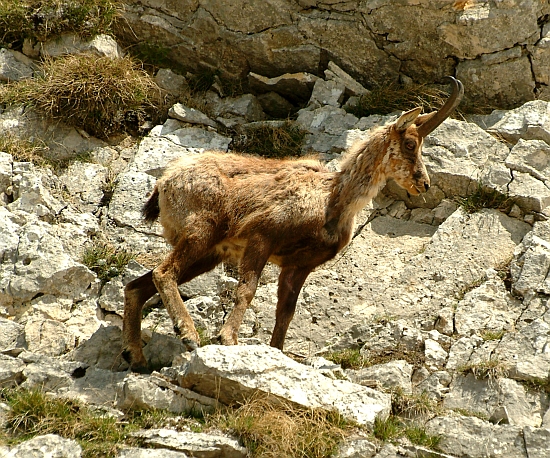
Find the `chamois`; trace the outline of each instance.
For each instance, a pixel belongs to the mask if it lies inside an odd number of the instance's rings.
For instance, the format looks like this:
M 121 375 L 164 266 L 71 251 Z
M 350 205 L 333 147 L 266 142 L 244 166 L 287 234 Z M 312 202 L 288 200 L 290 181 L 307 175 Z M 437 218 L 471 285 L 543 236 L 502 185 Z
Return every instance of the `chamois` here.
M 141 345 L 141 311 L 144 303 L 158 291 L 173 322 L 175 331 L 189 348 L 196 348 L 199 343 L 198 333 L 178 291 L 178 285 L 212 269 L 224 260 L 238 261 L 240 279 L 236 292 L 235 306 L 219 332 L 221 344 L 235 345 L 243 316 L 255 293 L 260 274 L 268 260 L 280 266 L 276 320 L 270 344 L 282 350 L 286 333 L 294 314 L 299 293 L 307 277 L 314 268 L 331 259 L 350 242 L 356 214 L 375 197 L 388 179 L 393 179 L 412 196 L 429 190 L 430 180 L 421 156 L 423 139 L 447 118 L 460 102 L 464 90 L 461 82 L 451 77 L 452 94 L 438 111 L 420 116 L 421 108 L 415 108 L 402 114 L 393 124 L 376 129 L 367 139 L 356 142 L 345 155 L 339 172 L 331 172 L 317 161 L 310 159 L 280 160 L 212 151 L 177 159 L 170 163 L 143 209 L 144 219 L 152 223 L 160 216 L 165 238 L 174 248 L 159 266 L 126 286 L 123 323 L 124 355 L 134 371 L 147 371 L 147 364 Z

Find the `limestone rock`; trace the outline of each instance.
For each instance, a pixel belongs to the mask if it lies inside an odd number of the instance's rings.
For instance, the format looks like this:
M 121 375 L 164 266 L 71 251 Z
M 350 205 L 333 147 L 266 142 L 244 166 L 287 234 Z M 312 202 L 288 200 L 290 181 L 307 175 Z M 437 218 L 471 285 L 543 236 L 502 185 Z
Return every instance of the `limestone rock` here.
M 74 440 L 66 439 L 54 434 L 37 436 L 14 447 L 0 447 L 0 455 L 16 458 L 26 458 L 30 457 L 37 458 L 48 458 L 52 457 L 59 458 L 78 458 L 82 456 L 82 450 L 80 445 Z
M 374 381 L 386 390 L 400 389 L 406 394 L 412 394 L 411 378 L 413 369 L 412 365 L 403 360 L 395 360 L 384 364 L 378 364 L 362 369 L 356 371 L 348 370 L 346 373 L 354 383 L 371 385 Z
M 24 326 L 7 319 L 0 318 L 0 352 L 6 353 L 18 348 L 26 348 L 26 344 L 24 330 Z
M 241 401 L 249 395 L 259 391 L 269 394 L 274 401 L 281 398 L 308 408 L 336 409 L 345 417 L 372 427 L 376 418 L 388 416 L 390 401 L 389 396 L 364 387 L 340 380 L 330 380 L 313 369 L 295 362 L 272 347 L 251 345 L 220 348 L 216 346 L 208 346 L 200 348 L 192 353 L 190 362 L 183 369 L 178 378 L 179 384 L 183 387 L 189 388 L 208 396 L 216 395 L 221 402 L 231 404 Z M 220 389 L 219 379 L 223 380 Z
M 39 45 L 41 55 L 49 57 L 57 57 L 65 55 L 84 53 L 91 53 L 103 57 L 119 58 L 123 57 L 123 51 L 114 39 L 108 35 L 102 34 L 98 35 L 87 41 L 83 40 L 79 36 L 72 34 L 65 34 L 60 37 L 57 37 Z
M 183 452 L 197 458 L 245 458 L 248 456 L 245 448 L 239 445 L 238 441 L 229 438 L 225 436 L 201 433 L 183 432 L 178 432 L 166 429 L 149 429 L 134 433 L 133 436 L 142 439 L 147 444 L 156 447 L 162 447 Z
M 24 379 L 23 374 L 25 363 L 20 359 L 0 354 L 0 388 L 9 388 L 14 387 L 22 383 Z
M 444 407 L 451 409 L 463 409 L 473 412 L 484 414 L 489 419 L 498 409 L 503 407 L 508 411 L 507 421 L 510 425 L 539 427 L 542 422 L 542 418 L 550 403 L 544 393 L 526 390 L 524 386 L 513 380 L 506 378 L 499 378 L 495 380 L 477 379 L 471 374 L 465 376 L 457 375 L 451 384 L 449 393 L 444 397 Z
M 5 48 L 1 48 L 0 51 L 0 81 L 7 82 L 20 80 L 32 77 L 34 72 L 30 60 L 20 53 Z
M 503 108 L 512 108 L 523 102 L 534 99 L 535 81 L 533 77 L 529 56 L 523 54 L 520 46 L 492 54 L 484 54 L 479 59 L 462 61 L 457 65 L 456 75 L 468 89 L 466 97 L 473 103 L 486 102 L 492 102 Z
M 75 336 L 69 332 L 64 323 L 55 320 L 38 318 L 30 318 L 25 325 L 25 339 L 27 343 L 29 351 L 50 356 L 58 356 L 66 353 L 75 347 Z
M 426 425 L 427 434 L 437 435 L 441 433 L 442 439 L 439 444 L 440 450 L 453 456 L 463 458 L 469 457 L 476 458 L 491 456 L 506 458 L 527 458 L 525 446 L 521 427 L 508 425 L 494 425 L 474 417 L 459 417 L 438 417 L 429 421 Z
M 501 120 L 491 127 L 489 131 L 498 134 L 508 141 L 514 144 L 518 142 L 520 138 L 526 140 L 541 140 L 550 145 L 550 102 L 541 100 L 528 102 L 518 108 L 511 110 L 504 115 Z
M 328 69 L 324 72 L 327 80 L 335 81 L 339 85 L 343 85 L 346 89 L 346 95 L 358 96 L 363 95 L 368 93 L 369 91 L 356 81 L 349 75 L 332 61 L 328 62 Z
M 543 458 L 548 456 L 550 437 L 550 428 L 535 428 L 528 426 L 523 429 L 527 454 L 528 458 Z
M 285 98 L 273 91 L 271 91 L 264 94 L 261 94 L 257 96 L 258 101 L 262 107 L 263 110 L 268 116 L 281 119 L 286 119 L 295 111 L 295 107 Z
M 458 334 L 468 336 L 486 330 L 497 332 L 504 330 L 509 331 L 513 329 L 517 320 L 522 312 L 523 308 L 520 302 L 516 299 L 507 291 L 503 282 L 496 274 L 496 272 L 491 272 L 492 277 L 478 287 L 466 293 L 463 300 L 458 303 L 454 317 L 454 324 Z
M 335 458 L 371 458 L 375 457 L 377 453 L 377 449 L 376 445 L 369 440 L 364 438 L 352 438 L 350 439 L 345 439 L 340 445 L 336 454 L 335 453 Z
M 333 80 L 327 81 L 320 79 L 315 83 L 309 104 L 315 106 L 322 106 L 326 105 L 339 107 L 343 100 L 346 87 L 342 84 Z
M 89 366 L 101 369 L 116 371 L 126 370 L 129 366 L 122 358 L 121 354 L 122 346 L 122 338 L 120 329 L 113 326 L 102 327 L 88 340 L 80 345 L 65 357 L 69 360 L 82 362 Z
M 186 123 L 203 125 L 210 126 L 215 128 L 217 127 L 216 123 L 203 113 L 196 109 L 187 107 L 180 103 L 178 103 L 171 107 L 168 113 L 170 117 Z
M 130 408 L 157 409 L 169 410 L 170 412 L 181 413 L 186 413 L 193 412 L 197 414 L 212 412 L 215 408 L 217 404 L 217 400 L 204 396 L 202 396 L 190 390 L 179 387 L 156 375 L 148 376 L 142 376 L 130 374 L 120 383 L 117 392 L 117 404 L 119 408 L 126 409 Z
M 155 82 L 163 89 L 175 96 L 179 96 L 185 87 L 187 83 L 185 77 L 175 73 L 171 70 L 166 68 L 160 68 L 155 76 Z
M 543 141 L 539 140 L 526 140 L 520 139 L 516 145 L 511 149 L 510 154 L 506 160 L 506 166 L 512 170 L 529 174 L 533 177 L 543 182 L 548 186 L 550 183 L 550 145 Z
M 119 226 L 128 226 L 146 233 L 161 235 L 162 231 L 159 223 L 149 224 L 144 222 L 141 210 L 144 204 L 147 200 L 147 196 L 152 192 L 156 181 L 151 175 L 143 172 L 136 172 L 132 171 L 121 174 L 118 179 L 118 183 L 109 205 L 109 215 Z
M 248 75 L 248 81 L 251 89 L 259 93 L 274 92 L 279 94 L 286 98 L 290 101 L 296 103 L 308 101 L 310 97 L 315 83 L 319 78 L 314 75 L 306 73 L 288 74 L 284 74 L 273 78 L 269 78 L 250 72 Z
M 26 301 L 31 299 L 39 293 L 58 295 L 74 299 L 79 298 L 90 285 L 95 276 L 89 269 L 73 260 L 65 251 L 59 238 L 53 235 L 49 224 L 38 221 L 31 224 L 27 224 L 19 230 L 19 242 L 17 250 L 17 258 L 12 276 L 8 277 L 9 283 L 6 288 L 11 296 L 21 301 Z

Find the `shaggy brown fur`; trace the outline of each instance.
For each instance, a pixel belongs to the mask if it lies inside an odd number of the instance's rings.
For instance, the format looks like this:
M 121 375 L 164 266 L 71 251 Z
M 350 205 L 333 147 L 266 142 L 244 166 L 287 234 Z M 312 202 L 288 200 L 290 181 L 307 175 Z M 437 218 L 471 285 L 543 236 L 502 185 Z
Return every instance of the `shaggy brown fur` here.
M 343 160 L 340 173 L 329 172 L 320 162 L 311 159 L 289 160 L 275 160 L 217 152 L 183 157 L 172 162 L 157 183 L 154 191 L 144 208 L 144 217 L 151 222 L 159 215 L 166 239 L 173 247 L 173 251 L 157 268 L 127 285 L 125 292 L 124 335 L 126 356 L 134 370 L 143 370 L 147 365 L 141 346 L 141 310 L 145 301 L 158 290 L 177 331 L 191 348 L 198 346 L 199 336 L 176 286 L 214 268 L 223 259 L 239 262 L 240 278 L 234 308 L 220 331 L 220 339 L 223 344 L 237 344 L 238 331 L 245 312 L 254 295 L 261 272 L 268 260 L 280 266 L 276 322 L 270 345 L 282 349 L 286 333 L 294 313 L 299 293 L 309 273 L 316 267 L 332 258 L 350 241 L 356 214 L 373 198 L 389 179 L 393 179 L 413 196 L 428 190 L 430 181 L 421 157 L 422 138 L 441 123 L 457 105 L 462 95 L 462 85 L 454 79 L 453 95 L 439 112 L 419 116 L 420 107 L 405 113 L 393 124 L 378 129 L 369 138 L 354 145 Z

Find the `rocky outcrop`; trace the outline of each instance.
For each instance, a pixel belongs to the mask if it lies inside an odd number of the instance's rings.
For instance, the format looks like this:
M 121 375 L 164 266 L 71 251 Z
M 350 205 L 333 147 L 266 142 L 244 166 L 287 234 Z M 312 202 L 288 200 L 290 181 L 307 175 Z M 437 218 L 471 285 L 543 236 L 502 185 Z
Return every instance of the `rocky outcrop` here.
M 539 96 L 548 100 L 549 68 L 550 55 L 548 18 L 550 3 L 535 0 L 430 2 L 330 1 L 299 0 L 233 1 L 203 0 L 183 3 L 146 1 L 126 5 L 123 26 L 127 29 L 126 38 L 133 42 L 154 41 L 168 47 L 174 60 L 186 64 L 189 70 L 218 69 L 227 74 L 243 78 L 250 72 L 269 78 L 279 77 L 286 73 L 306 72 L 322 77 L 331 59 L 369 88 L 402 80 L 433 84 L 449 73 L 458 77 L 465 83 L 467 98 L 478 105 L 490 104 L 505 107 L 517 106 Z

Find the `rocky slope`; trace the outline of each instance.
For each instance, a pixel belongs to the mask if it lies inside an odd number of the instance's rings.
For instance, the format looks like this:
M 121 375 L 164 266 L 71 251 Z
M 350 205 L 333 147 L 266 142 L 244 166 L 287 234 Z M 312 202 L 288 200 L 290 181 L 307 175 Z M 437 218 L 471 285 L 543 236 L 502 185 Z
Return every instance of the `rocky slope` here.
M 424 419 L 427 432 L 443 436 L 437 453 L 409 444 L 379 445 L 366 438 L 351 439 L 341 447 L 340 457 L 450 456 L 455 457 L 550 457 L 550 315 L 548 303 L 550 288 L 550 103 L 536 100 L 511 111 L 501 111 L 467 121 L 448 120 L 425 139 L 424 156 L 433 185 L 426 195 L 410 198 L 391 183 L 362 214 L 353 241 L 341 255 L 312 274 L 305 285 L 286 342 L 286 351 L 304 365 L 266 346 L 274 323 L 277 271 L 269 265 L 241 329 L 241 347 L 206 346 L 190 354 L 185 353 L 158 298 L 151 299 L 143 333 L 146 356 L 160 371 L 151 375 L 131 375 L 120 356 L 124 285 L 154 265 L 167 251 L 158 225 L 148 226 L 140 218 L 141 205 L 168 161 L 177 156 L 199 154 L 206 149 L 228 150 L 232 142 L 217 127 L 225 123 L 261 121 L 265 116 L 255 96 L 224 99 L 212 92 L 206 98 L 211 118 L 180 105 L 173 107 L 170 118 L 137 143 L 129 138 L 111 146 L 66 127 L 46 125 L 42 119 L 22 109 L 0 113 L 1 130 L 34 132 L 38 137 L 53 133 L 51 148 L 67 156 L 91 150 L 90 162 L 74 161 L 61 173 L 13 160 L 12 155 L 0 151 L 0 386 L 39 387 L 55 395 L 79 398 L 87 403 L 117 409 L 140 406 L 178 411 L 214 408 L 217 402 L 231 404 L 257 391 L 304 406 L 338 409 L 344 416 L 372 428 L 375 418 L 385 418 L 391 410 L 390 390 L 430 398 L 442 407 Z M 393 120 L 395 115 L 357 118 L 340 107 L 341 96 L 352 82 L 317 79 L 310 104 L 299 112 L 297 121 L 308 133 L 304 151 L 317 151 L 330 167 L 337 168 L 343 150 L 374 127 Z M 142 432 L 144 442 L 158 451 L 123 450 L 119 456 L 246 456 L 246 451 L 232 438 L 162 430 Z M 213 337 L 223 321 L 228 307 L 226 296 L 237 281 L 222 266 L 180 288 L 197 326 Z M 81 260 L 93 238 L 141 255 L 105 284 Z M 80 455 L 78 444 L 55 436 L 44 436 L 15 447 L 0 447 L 0 456 L 29 456 L 30 449 L 72 457 Z M 505 212 L 490 208 L 467 214 L 456 202 L 483 188 L 506 194 L 510 200 Z M 373 365 L 363 369 L 342 371 L 318 355 L 350 348 L 358 349 Z

